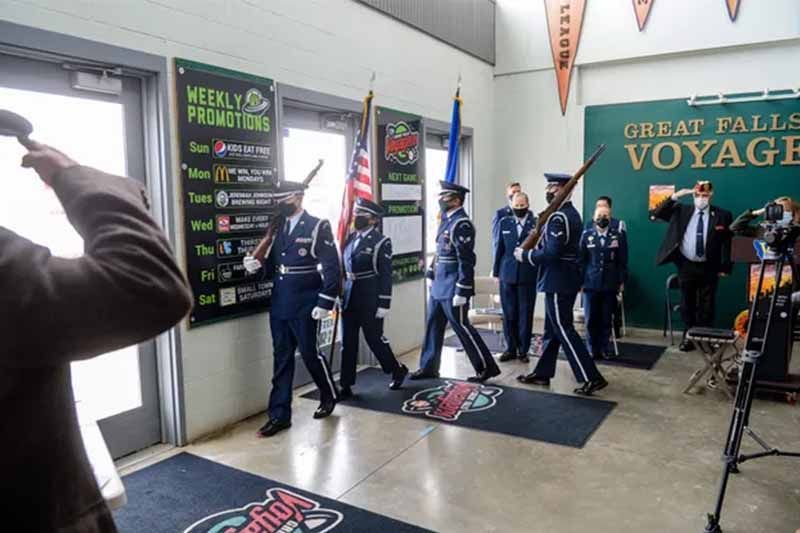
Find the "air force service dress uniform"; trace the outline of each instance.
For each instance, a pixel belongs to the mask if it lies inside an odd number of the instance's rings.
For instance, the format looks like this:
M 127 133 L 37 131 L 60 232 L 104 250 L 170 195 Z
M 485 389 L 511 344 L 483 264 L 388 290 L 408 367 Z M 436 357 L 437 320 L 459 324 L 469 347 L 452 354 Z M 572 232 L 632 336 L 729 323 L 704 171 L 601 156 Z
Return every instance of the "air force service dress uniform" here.
M 415 375 L 438 376 L 445 328 L 449 324 L 458 337 L 477 375 L 486 379 L 501 373 L 486 345 L 475 328 L 468 320 L 469 298 L 474 295 L 475 241 L 475 228 L 462 206 L 443 214 L 437 233 L 437 244 L 436 257 L 425 275 L 432 280 L 429 296 L 425 339 L 420 360 L 420 370 Z M 453 193 L 463 196 L 469 191 L 465 187 L 441 181 L 442 194 Z M 466 303 L 457 307 L 453 306 L 454 295 L 466 298 Z
M 266 258 L 265 273 L 273 282 L 270 316 L 270 325 L 273 339 L 274 367 L 268 410 L 270 421 L 290 422 L 295 353 L 297 347 L 306 366 L 320 392 L 322 403 L 335 401 L 337 395 L 330 369 L 326 360 L 317 350 L 317 321 L 312 318 L 312 310 L 316 307 L 332 310 L 338 296 L 340 281 L 340 267 L 330 223 L 312 216 L 304 211 L 285 222 L 284 228 L 280 229 Z M 285 181 L 280 189 L 291 186 Z
M 378 309 L 388 310 L 391 304 L 392 290 L 392 243 L 390 238 L 383 235 L 371 225 L 368 229 L 351 233 L 346 242 L 343 255 L 345 271 L 345 278 L 342 309 L 343 341 L 341 385 L 347 388 L 355 384 L 358 350 L 359 330 L 363 331 L 366 342 L 380 364 L 383 371 L 393 376 L 392 387 L 398 389 L 408 369 L 398 363 L 388 341 L 383 335 L 384 319 L 377 316 Z M 359 197 L 356 201 L 355 214 L 383 215 L 382 207 Z
M 514 257 L 514 250 L 521 245 L 536 224 L 536 218 L 529 209 L 522 221 L 513 214 L 500 220 L 498 232 L 499 236 L 495 244 L 493 270 L 492 275 L 499 279 L 501 302 L 503 312 L 504 332 L 508 353 L 517 354 L 521 359 L 526 359 L 531 343 L 533 318 L 536 298 L 536 287 L 539 267 L 526 262 L 520 263 Z
M 577 381 L 589 385 L 603 383 L 592 390 L 598 390 L 607 384 L 600 374 L 583 341 L 577 333 L 573 324 L 573 306 L 582 281 L 579 259 L 579 244 L 583 228 L 580 215 L 571 202 L 567 201 L 547 219 L 539 247 L 522 253 L 521 259 L 539 268 L 538 290 L 545 293 L 546 311 L 542 355 L 533 373 L 518 378 L 525 383 L 549 384 L 549 379 L 554 376 L 559 348 L 563 348 Z M 571 178 L 568 174 L 548 174 L 546 176 L 548 183 L 564 184 Z M 580 388 L 575 391 L 587 393 L 586 389 Z
M 610 224 L 604 231 L 596 226 L 585 230 L 581 238 L 580 245 L 581 263 L 584 269 L 583 289 L 588 348 L 594 359 L 601 358 L 610 353 L 609 346 L 613 315 L 616 308 L 617 296 L 620 286 L 627 278 L 628 251 L 626 234 L 618 229 L 613 229 Z

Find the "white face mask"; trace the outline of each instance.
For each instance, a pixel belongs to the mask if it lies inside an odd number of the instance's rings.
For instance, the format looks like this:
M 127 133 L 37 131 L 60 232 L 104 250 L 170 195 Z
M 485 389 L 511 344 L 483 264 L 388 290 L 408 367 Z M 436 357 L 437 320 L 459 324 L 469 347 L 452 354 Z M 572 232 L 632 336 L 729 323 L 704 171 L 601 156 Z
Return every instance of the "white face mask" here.
M 697 209 L 703 210 L 707 208 L 709 203 L 709 202 L 708 198 L 700 197 L 695 197 L 694 200 L 694 204 Z

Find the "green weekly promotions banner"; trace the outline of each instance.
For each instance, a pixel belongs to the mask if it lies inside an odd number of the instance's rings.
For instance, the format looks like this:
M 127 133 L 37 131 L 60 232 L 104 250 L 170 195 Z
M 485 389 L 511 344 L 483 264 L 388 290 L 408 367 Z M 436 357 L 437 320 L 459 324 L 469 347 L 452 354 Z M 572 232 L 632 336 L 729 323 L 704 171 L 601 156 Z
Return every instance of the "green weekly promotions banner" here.
M 272 283 L 261 280 L 260 275 L 249 275 L 243 267 L 241 258 L 258 244 L 274 214 L 273 193 L 278 177 L 276 157 L 275 83 L 271 80 L 176 58 L 176 87 L 178 99 L 178 133 L 183 191 L 184 225 L 188 276 L 196 301 L 190 319 L 190 327 L 268 309 Z
M 663 323 L 666 278 L 675 271 L 674 266 L 655 267 L 655 257 L 667 228 L 666 223 L 650 221 L 649 213 L 651 192 L 655 199 L 669 194 L 673 186 L 677 189 L 692 187 L 697 179 L 712 180 L 715 193 L 711 204 L 731 211 L 734 218 L 746 209 L 759 207 L 781 195 L 800 197 L 800 101 L 793 99 L 691 106 L 684 99 L 587 107 L 585 111 L 585 151 L 588 156 L 599 143 L 607 143 L 608 149 L 584 178 L 584 219 L 593 216 L 595 199 L 602 194 L 613 197 L 613 215 L 626 221 L 628 230 L 630 279 L 626 285 L 625 300 L 628 323 L 638 326 L 661 328 Z M 721 280 L 717 298 L 717 326 L 730 328 L 737 313 L 746 308 L 746 265 L 735 265 L 733 276 Z M 691 197 L 680 200 L 690 203 Z
M 423 240 L 424 232 L 424 211 L 423 196 L 424 168 L 422 157 L 424 146 L 421 117 L 379 107 L 376 110 L 376 148 L 375 153 L 377 178 L 380 184 L 380 200 L 385 212 L 382 223 L 382 232 L 392 239 L 393 252 L 392 269 L 394 282 L 409 281 L 423 276 L 425 263 Z

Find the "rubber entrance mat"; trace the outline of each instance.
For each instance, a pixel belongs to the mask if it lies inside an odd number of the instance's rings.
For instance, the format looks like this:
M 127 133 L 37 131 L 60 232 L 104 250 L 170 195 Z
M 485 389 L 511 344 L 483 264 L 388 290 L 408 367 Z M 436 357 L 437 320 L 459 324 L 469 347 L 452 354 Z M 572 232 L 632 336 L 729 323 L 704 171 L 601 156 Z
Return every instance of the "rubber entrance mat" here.
M 127 494 L 128 504 L 113 514 L 120 533 L 261 533 L 288 532 L 307 533 L 338 532 L 371 533 L 378 532 L 423 533 L 430 531 L 409 524 L 332 500 L 186 453 L 182 453 L 122 478 Z
M 454 379 L 438 379 L 415 381 L 407 380 L 403 389 L 394 392 L 388 389 L 389 378 L 376 368 L 368 368 L 358 373 L 356 385 L 352 388 L 356 396 L 341 403 L 354 407 L 413 417 L 486 431 L 578 448 L 582 448 L 613 409 L 616 403 L 595 398 L 591 399 L 513 387 L 471 383 Z M 303 394 L 304 398 L 319 399 L 318 390 Z
M 626 342 L 618 342 L 619 357 L 595 361 L 599 364 L 603 365 L 620 366 L 645 370 L 651 370 L 666 350 L 666 347 Z M 493 332 L 485 329 L 477 328 L 480 334 L 490 351 L 494 353 L 502 353 L 505 349 L 502 345 L 502 332 Z M 454 335 L 445 339 L 444 346 L 461 348 L 461 344 L 458 338 Z M 533 356 L 537 355 L 541 345 L 541 335 L 536 334 L 531 349 Z M 563 350 L 559 354 L 559 359 L 566 360 Z

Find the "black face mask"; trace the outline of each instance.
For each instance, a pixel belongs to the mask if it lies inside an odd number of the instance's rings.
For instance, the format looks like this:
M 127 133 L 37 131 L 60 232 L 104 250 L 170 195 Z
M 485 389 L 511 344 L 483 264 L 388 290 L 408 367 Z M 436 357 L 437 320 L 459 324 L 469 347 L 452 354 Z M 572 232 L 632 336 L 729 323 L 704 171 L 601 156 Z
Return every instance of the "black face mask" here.
M 356 216 L 354 220 L 354 226 L 356 230 L 360 231 L 366 228 L 370 225 L 369 218 L 366 216 Z
M 513 209 L 513 211 L 516 217 L 521 218 L 525 217 L 528 211 L 528 208 L 523 208 L 519 209 Z
M 278 208 L 280 215 L 285 217 L 289 217 L 295 213 L 296 207 L 294 204 L 284 203 L 280 203 Z
M 604 229 L 608 227 L 610 223 L 610 222 L 609 218 L 605 217 L 601 217 L 596 220 L 596 223 L 599 228 Z
M 449 210 L 450 208 L 450 202 L 449 200 L 439 199 L 438 203 L 441 211 L 445 212 Z
M 545 200 L 549 203 L 547 204 L 552 203 L 553 200 L 555 199 L 556 193 L 552 192 L 546 192 Z

